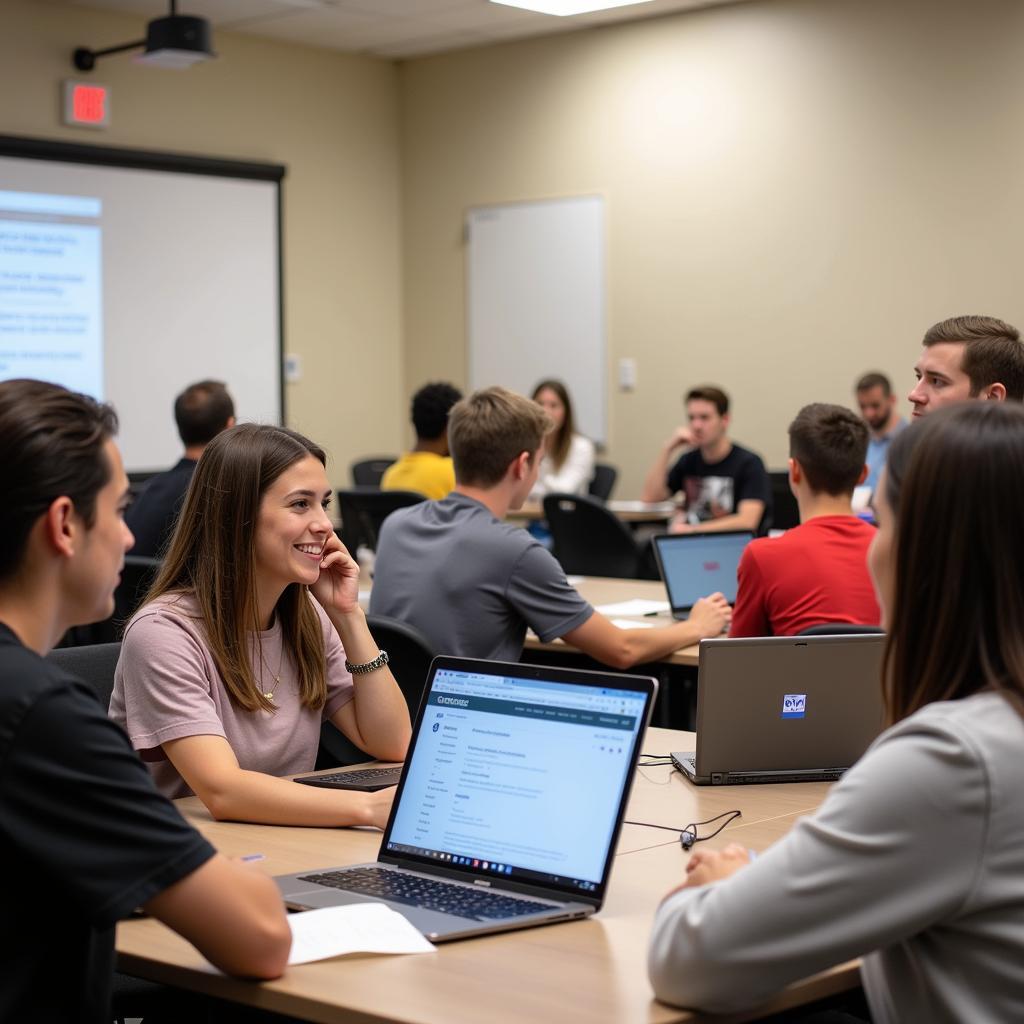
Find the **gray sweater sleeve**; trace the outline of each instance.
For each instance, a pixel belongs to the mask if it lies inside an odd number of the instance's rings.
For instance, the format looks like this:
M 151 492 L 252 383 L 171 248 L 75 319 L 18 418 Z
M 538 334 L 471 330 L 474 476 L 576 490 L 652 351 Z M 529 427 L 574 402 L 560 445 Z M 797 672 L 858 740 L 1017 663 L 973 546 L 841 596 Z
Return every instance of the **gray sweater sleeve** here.
M 971 895 L 985 843 L 988 782 L 983 762 L 967 740 L 954 734 L 942 723 L 930 724 L 916 716 L 888 731 L 838 784 L 815 816 L 802 820 L 788 835 L 726 881 L 676 893 L 664 902 L 657 913 L 649 952 L 649 975 L 657 997 L 665 1002 L 709 1011 L 730 1012 L 758 1002 L 793 981 L 915 934 L 956 912 Z

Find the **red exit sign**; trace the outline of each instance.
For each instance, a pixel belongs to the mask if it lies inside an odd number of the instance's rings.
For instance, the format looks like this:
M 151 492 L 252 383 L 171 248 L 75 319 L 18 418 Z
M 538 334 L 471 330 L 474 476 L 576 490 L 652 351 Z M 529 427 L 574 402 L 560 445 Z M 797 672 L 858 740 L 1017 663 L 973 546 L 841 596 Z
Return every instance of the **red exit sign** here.
M 63 81 L 63 120 L 65 124 L 93 128 L 104 128 L 110 124 L 110 88 L 104 85 L 68 80 Z

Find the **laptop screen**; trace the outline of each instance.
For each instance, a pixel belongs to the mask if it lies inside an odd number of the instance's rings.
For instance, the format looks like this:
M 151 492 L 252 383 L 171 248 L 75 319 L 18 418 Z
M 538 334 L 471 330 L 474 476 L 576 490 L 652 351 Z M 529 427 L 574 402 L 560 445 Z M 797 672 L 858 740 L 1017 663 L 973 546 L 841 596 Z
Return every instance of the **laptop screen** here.
M 432 684 L 421 709 L 415 741 L 381 852 L 434 860 L 469 872 L 589 893 L 599 890 L 617 831 L 654 684 L 649 680 L 626 680 L 619 688 L 559 681 L 557 669 L 469 662 L 474 671 L 442 667 L 435 662 Z M 602 683 L 610 677 L 594 674 Z
M 660 571 L 665 582 L 672 610 L 688 610 L 702 597 L 720 591 L 731 604 L 735 602 L 737 591 L 737 570 L 741 554 L 754 535 L 748 531 L 739 532 L 699 533 L 658 536 L 654 538 Z

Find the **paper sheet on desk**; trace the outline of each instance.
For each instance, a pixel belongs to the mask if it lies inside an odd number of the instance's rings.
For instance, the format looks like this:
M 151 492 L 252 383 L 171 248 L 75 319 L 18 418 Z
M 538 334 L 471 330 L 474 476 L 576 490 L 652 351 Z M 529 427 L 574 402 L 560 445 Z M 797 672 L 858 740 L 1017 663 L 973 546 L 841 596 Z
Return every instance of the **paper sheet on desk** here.
M 654 622 L 643 622 L 632 619 L 627 619 L 611 618 L 612 624 L 621 629 L 635 629 L 654 628 Z
M 436 948 L 400 914 L 380 903 L 363 903 L 313 910 L 289 915 L 288 919 L 292 932 L 292 947 L 287 964 L 296 965 L 352 953 L 366 952 L 388 954 L 401 954 L 431 952 Z
M 596 610 L 607 617 L 618 616 L 645 616 L 669 611 L 671 605 L 666 601 L 658 601 L 643 599 L 634 599 L 625 601 L 597 606 Z

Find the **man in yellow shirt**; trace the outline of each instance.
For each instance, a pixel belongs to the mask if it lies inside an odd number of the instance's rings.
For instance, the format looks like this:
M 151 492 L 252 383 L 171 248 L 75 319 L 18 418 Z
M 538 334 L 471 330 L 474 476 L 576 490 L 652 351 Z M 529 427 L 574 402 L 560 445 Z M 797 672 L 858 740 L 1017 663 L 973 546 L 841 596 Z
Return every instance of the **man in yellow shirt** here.
M 454 469 L 448 446 L 447 423 L 449 410 L 463 395 L 451 384 L 439 382 L 425 385 L 417 391 L 412 400 L 412 420 L 417 436 L 416 446 L 385 471 L 380 487 L 385 490 L 409 490 L 423 493 L 430 499 L 443 499 L 455 486 Z

